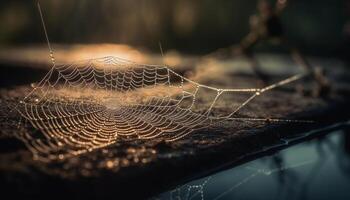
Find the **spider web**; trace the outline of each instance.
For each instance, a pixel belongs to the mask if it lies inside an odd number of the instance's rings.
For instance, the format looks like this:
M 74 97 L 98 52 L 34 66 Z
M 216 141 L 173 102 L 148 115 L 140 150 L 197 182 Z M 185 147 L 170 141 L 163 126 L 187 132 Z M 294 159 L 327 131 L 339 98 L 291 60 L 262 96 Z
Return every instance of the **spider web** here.
M 257 88 L 239 89 L 223 89 L 212 87 L 195 82 L 179 74 L 166 66 L 139 64 L 116 57 L 104 57 L 65 64 L 54 64 L 52 68 L 38 84 L 32 85 L 33 90 L 17 105 L 17 109 L 36 131 L 26 132 L 21 138 L 32 152 L 35 158 L 43 161 L 63 159 L 110 145 L 118 141 L 159 139 L 170 142 L 180 139 L 197 130 L 206 128 L 224 120 L 241 120 L 279 122 L 280 121 L 291 122 L 296 120 L 249 118 L 239 118 L 235 114 L 256 97 L 269 90 L 302 78 L 303 74 L 296 75 L 277 83 L 261 89 Z M 234 93 L 244 93 L 248 95 L 245 101 L 224 114 L 218 115 L 213 111 L 221 96 Z M 206 102 L 197 99 L 199 95 L 205 96 Z

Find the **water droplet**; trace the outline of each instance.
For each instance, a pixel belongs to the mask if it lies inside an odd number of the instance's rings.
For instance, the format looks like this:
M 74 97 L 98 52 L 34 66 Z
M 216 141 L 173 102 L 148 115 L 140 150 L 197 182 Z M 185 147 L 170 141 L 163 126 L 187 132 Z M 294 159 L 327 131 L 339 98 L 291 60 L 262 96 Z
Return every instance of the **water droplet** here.
M 138 157 L 134 157 L 133 161 L 135 162 L 133 163 L 138 163 L 139 162 L 139 158 Z
M 108 160 L 106 163 L 106 167 L 110 169 L 114 167 L 115 166 L 113 161 L 112 160 Z
M 158 152 L 156 150 L 152 149 L 151 152 L 152 154 L 156 154 Z
M 34 88 L 36 88 L 37 84 L 35 83 L 31 83 L 31 87 Z

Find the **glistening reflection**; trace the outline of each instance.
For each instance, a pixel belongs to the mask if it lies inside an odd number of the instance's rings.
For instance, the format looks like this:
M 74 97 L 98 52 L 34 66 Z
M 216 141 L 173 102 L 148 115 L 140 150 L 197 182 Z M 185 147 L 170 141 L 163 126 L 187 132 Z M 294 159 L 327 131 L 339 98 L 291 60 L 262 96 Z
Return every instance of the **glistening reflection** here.
M 349 128 L 347 127 L 341 130 L 334 131 L 327 135 L 291 147 L 278 152 L 273 155 L 260 158 L 242 165 L 189 183 L 162 194 L 154 199 L 196 199 L 207 200 L 218 199 L 222 200 L 235 199 L 350 199 L 350 139 Z

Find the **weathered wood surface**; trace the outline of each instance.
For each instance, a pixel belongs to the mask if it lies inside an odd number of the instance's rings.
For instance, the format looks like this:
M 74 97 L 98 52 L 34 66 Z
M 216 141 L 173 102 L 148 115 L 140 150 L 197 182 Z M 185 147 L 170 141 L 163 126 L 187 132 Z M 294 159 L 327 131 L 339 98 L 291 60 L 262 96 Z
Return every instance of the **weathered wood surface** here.
M 298 82 L 264 93 L 239 112 L 237 116 L 267 118 L 310 119 L 315 123 L 276 123 L 237 121 L 230 123 L 223 123 L 214 127 L 193 133 L 178 141 L 167 143 L 159 139 L 147 141 L 118 142 L 108 147 L 62 161 L 49 163 L 43 163 L 32 159 L 32 155 L 20 141 L 12 137 L 16 134 L 19 115 L 10 107 L 31 90 L 30 83 L 38 80 L 49 70 L 44 61 L 40 67 L 27 67 L 39 65 L 34 62 L 16 61 L 16 56 L 14 59 L 3 60 L 0 69 L 1 78 L 0 119 L 1 136 L 0 141 L 0 178 L 1 190 L 15 196 L 26 196 L 55 199 L 68 197 L 95 198 L 107 197 L 119 199 L 141 199 L 152 196 L 177 184 L 208 172 L 227 163 L 237 162 L 242 159 L 246 159 L 245 155 L 264 150 L 267 147 L 282 143 L 281 139 L 291 137 L 296 134 L 342 121 L 347 120 L 350 114 L 349 98 L 350 86 L 350 74 L 344 64 L 334 59 L 313 59 L 316 64 L 324 65 L 327 69 L 327 74 L 332 84 L 332 92 L 327 98 L 318 98 L 296 92 Z M 246 66 L 245 62 L 232 60 L 221 62 L 213 60 L 184 59 L 183 67 L 176 69 L 202 83 L 222 87 L 256 87 L 256 80 L 244 67 L 242 71 L 235 69 L 242 65 Z M 284 56 L 266 55 L 262 56 L 272 68 L 266 67 L 275 81 L 280 80 L 298 71 Z M 303 80 L 299 82 L 307 92 L 313 88 L 313 82 Z M 243 102 L 245 96 L 238 95 L 231 99 L 233 103 Z M 277 66 L 285 63 L 285 71 Z M 278 70 L 284 74 L 279 75 Z

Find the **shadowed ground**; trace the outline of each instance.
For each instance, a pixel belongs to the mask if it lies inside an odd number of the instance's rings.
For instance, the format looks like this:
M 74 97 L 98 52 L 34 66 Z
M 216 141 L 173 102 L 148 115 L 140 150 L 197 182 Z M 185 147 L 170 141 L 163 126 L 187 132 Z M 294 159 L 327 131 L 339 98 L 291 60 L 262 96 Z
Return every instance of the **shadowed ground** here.
M 143 199 L 159 193 L 185 181 L 210 173 L 229 163 L 244 162 L 251 153 L 265 150 L 278 144 L 283 144 L 283 139 L 295 136 L 301 133 L 349 119 L 349 85 L 350 76 L 341 60 L 312 58 L 312 63 L 326 67 L 328 76 L 332 84 L 332 93 L 326 98 L 316 98 L 311 95 L 314 84 L 311 80 L 305 79 L 265 93 L 250 103 L 238 113 L 236 117 L 300 119 L 314 120 L 314 123 L 269 123 L 269 121 L 255 122 L 244 120 L 220 123 L 213 127 L 195 132 L 178 141 L 169 143 L 158 139 L 143 141 L 138 140 L 117 142 L 105 148 L 96 150 L 79 156 L 56 162 L 44 163 L 32 159 L 32 155 L 20 141 L 13 137 L 19 130 L 20 115 L 12 108 L 32 89 L 30 83 L 39 81 L 49 70 L 46 51 L 38 47 L 33 50 L 29 48 L 20 50 L 0 51 L 1 65 L 0 71 L 1 81 L 0 117 L 1 123 L 0 155 L 1 187 L 12 195 L 59 199 L 67 197 L 93 198 L 110 197 L 121 199 Z M 208 58 L 186 57 L 173 52 L 167 54 L 163 57 L 142 53 L 128 47 L 108 46 L 113 55 L 131 59 L 135 56 L 136 62 L 155 64 L 168 64 L 177 72 L 200 83 L 221 88 L 246 88 L 257 87 L 257 81 L 247 66 L 247 62 L 242 59 L 221 61 Z M 297 73 L 301 72 L 285 55 L 258 55 L 270 75 L 273 83 Z M 97 46 L 57 47 L 57 60 L 81 59 L 95 54 L 90 52 Z M 248 97 L 238 94 L 226 98 L 225 101 L 219 102 L 215 112 L 219 114 L 224 113 L 233 105 L 240 105 Z M 302 85 L 304 89 L 304 95 L 297 91 Z M 207 96 L 203 95 L 197 101 L 201 101 Z M 78 54 L 79 50 L 84 50 L 84 54 Z M 119 49 L 121 53 L 115 53 Z

